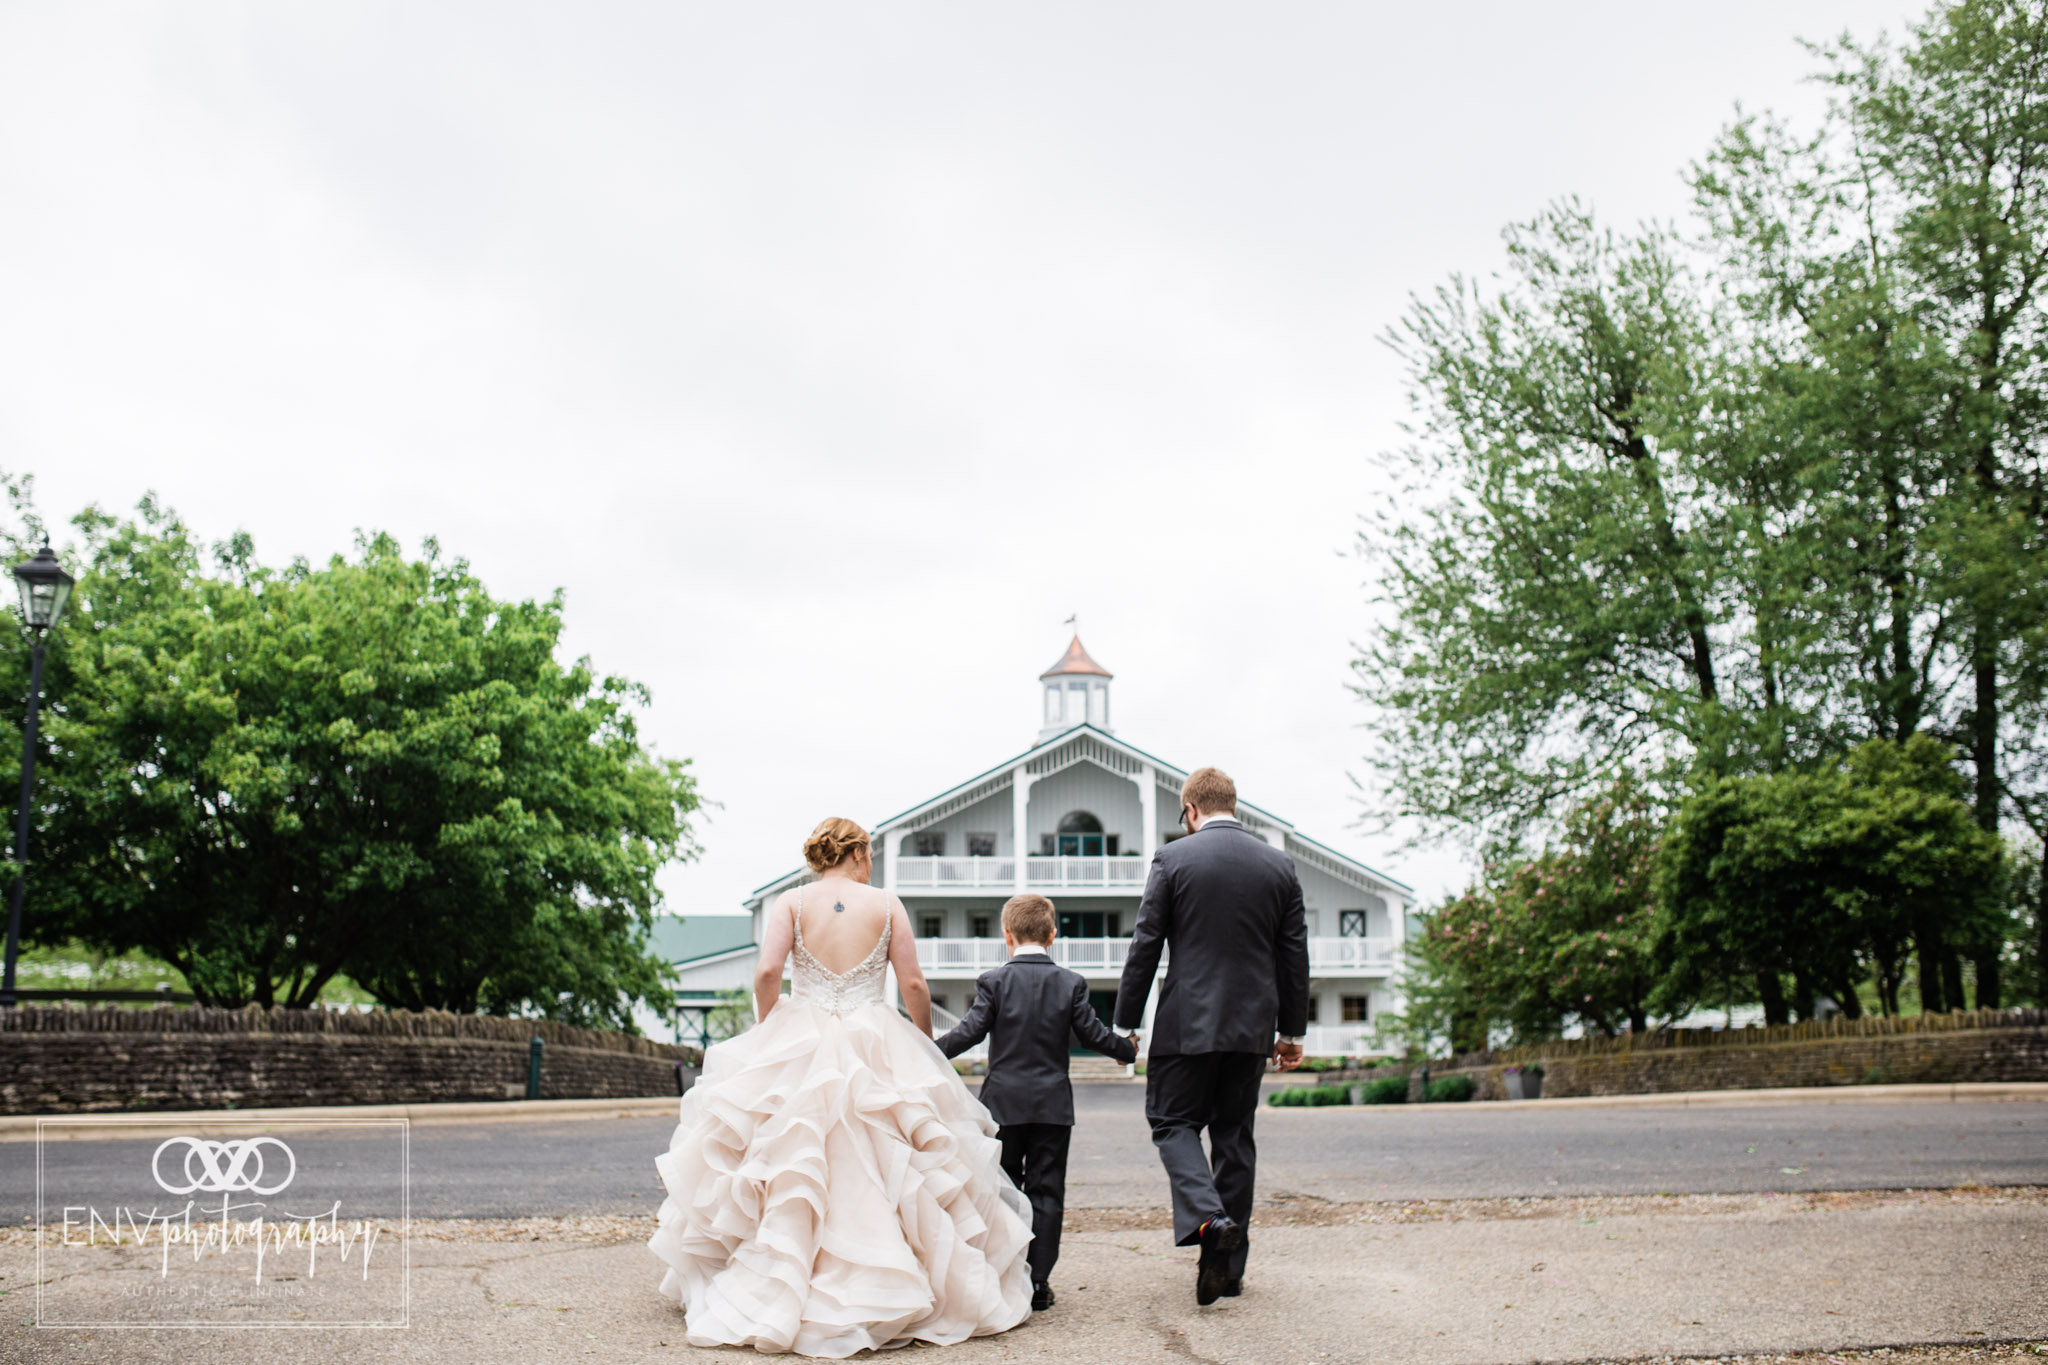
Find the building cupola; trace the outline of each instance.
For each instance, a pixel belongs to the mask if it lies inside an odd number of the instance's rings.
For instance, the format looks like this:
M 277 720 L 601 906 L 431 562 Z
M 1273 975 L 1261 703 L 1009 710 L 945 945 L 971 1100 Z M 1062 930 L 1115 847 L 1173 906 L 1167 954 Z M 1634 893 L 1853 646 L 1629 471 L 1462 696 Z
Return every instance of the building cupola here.
M 1041 742 L 1077 725 L 1087 723 L 1106 732 L 1110 730 L 1109 685 L 1113 675 L 1088 654 L 1076 633 L 1062 658 L 1040 676 L 1043 692 L 1043 725 L 1038 737 Z

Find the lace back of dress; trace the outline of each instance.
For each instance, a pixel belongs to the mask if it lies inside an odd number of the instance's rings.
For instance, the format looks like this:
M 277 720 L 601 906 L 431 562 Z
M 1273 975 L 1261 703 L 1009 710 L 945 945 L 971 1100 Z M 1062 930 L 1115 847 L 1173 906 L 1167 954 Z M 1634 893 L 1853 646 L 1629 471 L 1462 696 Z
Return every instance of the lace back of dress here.
M 844 973 L 835 973 L 823 966 L 805 947 L 802 930 L 803 889 L 799 886 L 794 918 L 793 997 L 836 1014 L 884 1001 L 883 990 L 893 916 L 885 918 L 881 935 L 866 958 Z

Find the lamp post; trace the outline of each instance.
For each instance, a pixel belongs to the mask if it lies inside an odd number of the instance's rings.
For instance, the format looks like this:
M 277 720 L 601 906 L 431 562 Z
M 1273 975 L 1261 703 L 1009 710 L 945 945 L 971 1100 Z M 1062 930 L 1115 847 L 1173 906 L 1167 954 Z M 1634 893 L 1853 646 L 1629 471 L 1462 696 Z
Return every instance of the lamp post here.
M 19 588 L 23 618 L 33 636 L 31 675 L 27 709 L 14 854 L 17 870 L 10 895 L 5 944 L 4 976 L 0 976 L 0 1007 L 11 1008 L 16 1005 L 16 970 L 25 884 L 26 852 L 30 821 L 45 641 L 48 633 L 63 612 L 75 581 L 62 567 L 46 541 L 36 556 L 12 569 Z

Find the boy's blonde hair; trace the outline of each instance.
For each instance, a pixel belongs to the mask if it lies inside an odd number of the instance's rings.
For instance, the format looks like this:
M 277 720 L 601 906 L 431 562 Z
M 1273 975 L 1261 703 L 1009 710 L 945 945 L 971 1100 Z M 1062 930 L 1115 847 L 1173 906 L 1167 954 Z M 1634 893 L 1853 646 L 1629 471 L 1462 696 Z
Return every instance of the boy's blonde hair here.
M 1028 893 L 1013 897 L 1004 904 L 1001 917 L 1002 929 L 1017 941 L 1042 946 L 1049 945 L 1055 935 L 1056 921 L 1054 904 L 1042 895 Z

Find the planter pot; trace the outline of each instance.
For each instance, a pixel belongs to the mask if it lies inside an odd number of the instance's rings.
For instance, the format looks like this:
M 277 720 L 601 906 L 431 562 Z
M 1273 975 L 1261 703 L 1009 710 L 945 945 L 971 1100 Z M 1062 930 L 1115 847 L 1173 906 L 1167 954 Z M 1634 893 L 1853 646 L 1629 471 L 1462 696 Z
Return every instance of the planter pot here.
M 1364 1094 L 1365 1086 L 1361 1084 L 1351 1084 L 1348 1089 L 1348 1103 L 1353 1106 L 1360 1106 L 1364 1104 Z
M 1504 1076 L 1507 1098 L 1511 1100 L 1532 1099 L 1540 1098 L 1542 1082 L 1541 1074 L 1514 1073 Z

